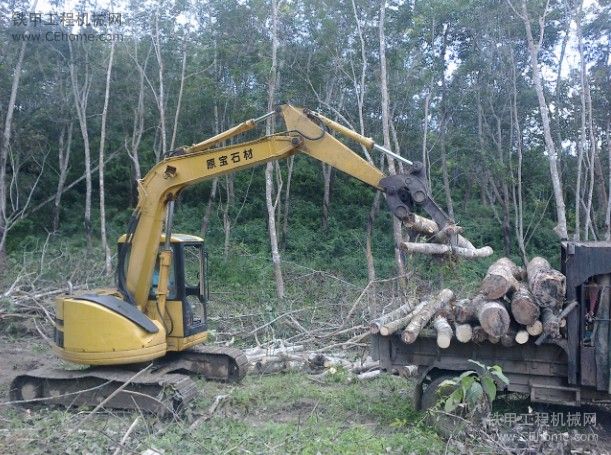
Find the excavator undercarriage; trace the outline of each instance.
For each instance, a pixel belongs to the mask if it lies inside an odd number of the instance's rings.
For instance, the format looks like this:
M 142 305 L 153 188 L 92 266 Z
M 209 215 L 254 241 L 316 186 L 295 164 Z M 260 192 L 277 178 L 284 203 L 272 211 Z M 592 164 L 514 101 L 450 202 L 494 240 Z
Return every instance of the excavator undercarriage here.
M 147 364 L 124 365 L 120 368 L 111 366 L 99 366 L 76 370 L 71 370 L 49 367 L 43 367 L 18 376 L 12 381 L 10 395 L 11 401 L 45 405 L 57 405 L 69 408 L 82 406 L 93 407 L 101 404 L 107 408 L 144 411 L 162 415 L 180 413 L 198 395 L 198 386 L 194 378 L 201 377 L 205 379 L 223 382 L 238 382 L 245 376 L 248 366 L 248 359 L 239 349 L 219 346 L 197 346 L 179 353 L 173 353 Z

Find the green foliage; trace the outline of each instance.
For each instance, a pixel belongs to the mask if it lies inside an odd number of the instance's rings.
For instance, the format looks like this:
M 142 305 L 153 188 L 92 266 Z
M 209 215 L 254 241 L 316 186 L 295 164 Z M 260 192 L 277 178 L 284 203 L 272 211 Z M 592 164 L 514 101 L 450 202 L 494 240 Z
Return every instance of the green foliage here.
M 459 376 L 453 379 L 443 381 L 439 386 L 438 392 L 442 397 L 438 403 L 438 406 L 443 408 L 444 412 L 451 413 L 460 408 L 470 413 L 483 409 L 490 409 L 492 404 L 496 397 L 498 388 L 509 385 L 509 381 L 506 376 L 502 373 L 500 366 L 496 365 L 489 367 L 479 362 L 472 360 L 468 360 L 477 367 L 477 370 L 469 370 L 464 372 Z

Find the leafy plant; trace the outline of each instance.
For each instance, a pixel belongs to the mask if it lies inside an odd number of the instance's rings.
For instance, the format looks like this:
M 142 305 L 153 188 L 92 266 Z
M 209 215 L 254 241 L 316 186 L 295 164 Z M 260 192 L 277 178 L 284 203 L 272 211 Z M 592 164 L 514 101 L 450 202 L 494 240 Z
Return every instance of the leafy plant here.
M 504 375 L 499 365 L 487 366 L 479 362 L 472 360 L 468 360 L 477 367 L 477 370 L 469 370 L 464 372 L 458 377 L 444 381 L 439 386 L 439 394 L 443 397 L 438 401 L 438 406 L 443 408 L 444 412 L 451 413 L 455 412 L 459 409 L 463 409 L 468 414 L 483 410 L 489 410 L 493 401 L 496 397 L 500 384 L 507 386 L 509 382 L 508 378 Z M 448 396 L 445 392 L 451 391 Z

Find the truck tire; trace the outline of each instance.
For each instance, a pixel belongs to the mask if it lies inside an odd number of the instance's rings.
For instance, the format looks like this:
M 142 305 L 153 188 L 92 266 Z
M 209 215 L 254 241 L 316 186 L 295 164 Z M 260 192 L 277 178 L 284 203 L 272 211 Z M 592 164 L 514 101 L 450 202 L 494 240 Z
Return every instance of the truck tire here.
M 431 381 L 424 389 L 421 396 L 420 405 L 421 410 L 427 410 L 435 406 L 441 397 L 437 393 L 440 385 L 443 381 L 451 379 L 457 376 L 457 374 L 442 374 Z M 447 394 L 448 395 L 454 390 L 450 389 Z

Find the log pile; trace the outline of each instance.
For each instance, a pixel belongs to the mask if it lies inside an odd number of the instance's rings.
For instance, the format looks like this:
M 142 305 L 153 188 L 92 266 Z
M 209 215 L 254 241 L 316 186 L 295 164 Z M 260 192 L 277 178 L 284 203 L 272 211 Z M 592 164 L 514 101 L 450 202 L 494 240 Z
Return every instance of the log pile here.
M 435 221 L 418 215 L 414 213 L 410 213 L 408 217 L 403 221 L 404 226 L 411 232 L 416 234 L 424 238 L 425 242 L 403 242 L 399 245 L 405 252 L 410 253 L 432 255 L 453 255 L 471 259 L 483 258 L 493 254 L 493 250 L 488 246 L 477 248 L 467 239 L 461 235 L 462 229 L 454 224 L 448 224 L 441 230 Z
M 491 265 L 481 283 L 477 295 L 467 299 L 457 299 L 451 290 L 445 289 L 437 294 L 422 300 L 418 305 L 410 302 L 371 322 L 370 333 L 386 336 L 398 333 L 404 343 L 412 344 L 428 326 L 435 334 L 437 345 L 442 349 L 448 348 L 454 336 L 460 343 L 474 342 L 479 343 L 488 342 L 508 347 L 523 344 L 536 337 L 556 339 L 562 337 L 568 307 L 563 311 L 565 292 L 565 277 L 551 267 L 548 261 L 540 257 L 534 257 L 525 270 L 506 258 L 501 258 Z
M 273 346 L 249 348 L 243 351 L 249 361 L 249 374 L 265 375 L 295 371 L 304 372 L 319 380 L 325 377 L 340 374 L 346 375 L 346 381 L 357 380 L 365 380 L 374 378 L 381 374 L 381 367 L 378 361 L 370 357 L 353 359 L 345 352 L 325 353 L 307 350 L 305 346 L 288 344 L 280 340 L 275 340 L 279 343 Z M 405 365 L 398 371 L 392 371 L 391 373 L 406 376 L 412 376 L 418 371 L 414 365 Z

